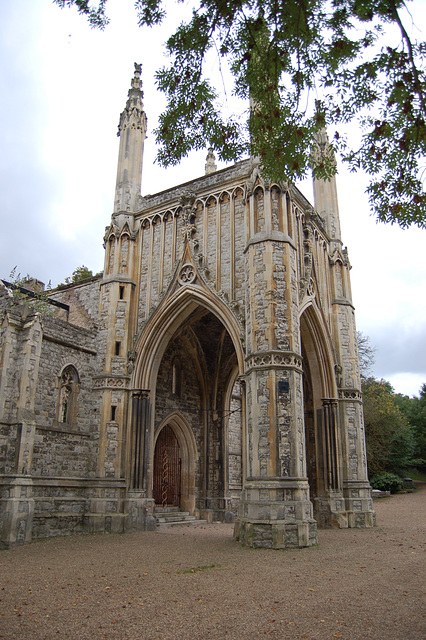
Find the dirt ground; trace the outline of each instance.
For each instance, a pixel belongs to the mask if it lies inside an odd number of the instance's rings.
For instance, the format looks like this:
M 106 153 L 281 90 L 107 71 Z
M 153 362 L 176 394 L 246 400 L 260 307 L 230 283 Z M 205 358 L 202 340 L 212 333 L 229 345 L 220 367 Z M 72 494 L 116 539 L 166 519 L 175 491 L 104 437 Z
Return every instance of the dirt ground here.
M 425 513 L 426 491 L 424 485 L 419 492 L 375 501 L 378 527 L 367 530 L 324 530 L 319 532 L 319 545 L 308 549 L 277 551 L 244 548 L 233 541 L 231 525 L 214 525 L 168 529 L 162 532 L 103 536 L 80 536 L 40 541 L 30 545 L 0 552 L 0 638 L 10 640 L 113 639 L 174 640 L 223 639 L 236 640 L 265 638 L 324 640 L 339 638 L 346 640 L 423 640 L 426 636 L 425 609 Z

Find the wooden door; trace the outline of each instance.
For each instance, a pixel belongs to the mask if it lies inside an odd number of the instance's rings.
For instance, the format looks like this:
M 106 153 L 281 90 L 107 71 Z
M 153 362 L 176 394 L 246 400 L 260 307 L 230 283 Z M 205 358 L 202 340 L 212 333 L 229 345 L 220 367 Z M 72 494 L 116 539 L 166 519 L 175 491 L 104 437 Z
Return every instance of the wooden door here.
M 173 429 L 167 424 L 162 430 L 159 435 L 156 443 L 154 455 L 154 477 L 153 496 L 157 505 L 168 506 L 180 506 L 181 492 L 181 461 L 179 453 L 179 444 Z

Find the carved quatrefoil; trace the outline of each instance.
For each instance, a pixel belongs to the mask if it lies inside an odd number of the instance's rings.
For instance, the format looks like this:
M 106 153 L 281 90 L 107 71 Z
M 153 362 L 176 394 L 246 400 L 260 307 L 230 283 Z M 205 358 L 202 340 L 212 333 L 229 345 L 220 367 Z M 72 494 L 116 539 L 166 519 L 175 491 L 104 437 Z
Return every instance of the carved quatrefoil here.
M 188 263 L 183 265 L 180 271 L 178 278 L 180 284 L 183 285 L 191 284 L 195 279 L 196 275 L 195 270 L 193 264 Z

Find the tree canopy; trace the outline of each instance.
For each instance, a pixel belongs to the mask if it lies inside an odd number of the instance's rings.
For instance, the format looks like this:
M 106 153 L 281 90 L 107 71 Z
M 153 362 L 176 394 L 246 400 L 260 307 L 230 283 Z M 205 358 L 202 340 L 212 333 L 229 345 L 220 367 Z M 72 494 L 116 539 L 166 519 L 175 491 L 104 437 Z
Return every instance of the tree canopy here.
M 65 284 L 72 284 L 80 282 L 93 277 L 93 273 L 90 269 L 83 265 L 76 268 L 73 272 L 71 276 L 65 278 Z
M 404 414 L 414 431 L 416 445 L 414 455 L 419 461 L 418 467 L 426 471 L 426 383 L 423 383 L 420 392 L 419 397 L 410 397 L 400 394 L 395 394 L 395 401 L 401 413 Z
M 411 467 L 415 466 L 417 461 L 413 459 L 416 447 L 416 440 L 414 430 L 403 413 L 399 409 L 392 386 L 386 380 L 378 380 L 372 377 L 363 381 L 363 395 L 368 464 L 370 477 L 380 473 L 387 472 L 404 473 Z
M 337 171 L 334 160 L 324 147 L 315 147 L 316 134 L 325 127 L 331 133 L 331 145 L 353 171 L 363 170 L 372 178 L 367 190 L 371 209 L 380 221 L 399 224 L 403 228 L 414 224 L 426 229 L 426 195 L 423 186 L 426 139 L 425 63 L 426 43 L 411 37 L 411 21 L 408 4 L 402 0 L 225 0 L 200 0 L 195 2 L 192 17 L 187 23 L 181 23 L 166 44 L 171 62 L 157 72 L 158 88 L 167 95 L 167 108 L 161 115 L 156 135 L 159 146 L 158 159 L 165 166 L 177 163 L 193 149 L 212 147 L 223 161 L 235 160 L 245 154 L 260 158 L 265 176 L 277 180 L 295 180 L 303 177 L 312 169 L 316 177 L 328 179 Z M 205 72 L 207 58 L 213 50 L 229 68 L 234 82 L 233 93 L 245 103 L 245 109 L 228 117 L 221 111 L 218 93 Z M 135 0 L 139 26 L 158 26 L 175 0 Z M 104 28 L 108 23 L 106 12 L 107 0 L 99 0 L 96 7 L 88 0 L 52 0 L 61 7 L 74 5 L 95 27 Z M 360 134 L 353 141 L 347 130 L 355 124 Z

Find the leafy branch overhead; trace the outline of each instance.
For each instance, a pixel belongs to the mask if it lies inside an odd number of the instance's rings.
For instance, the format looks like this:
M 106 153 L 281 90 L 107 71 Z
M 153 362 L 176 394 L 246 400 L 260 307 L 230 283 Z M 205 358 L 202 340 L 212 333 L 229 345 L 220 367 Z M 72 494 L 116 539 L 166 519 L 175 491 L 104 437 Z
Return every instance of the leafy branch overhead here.
M 311 153 L 316 133 L 325 126 L 331 134 L 333 147 L 353 171 L 361 169 L 372 177 L 368 189 L 371 208 L 379 220 L 407 227 L 412 224 L 426 228 L 425 160 L 426 132 L 425 64 L 426 44 L 410 36 L 415 30 L 409 11 L 409 3 L 397 0 L 202 0 L 195 2 L 191 20 L 181 24 L 167 42 L 170 64 L 157 72 L 158 87 L 167 95 L 167 108 L 161 116 L 156 135 L 160 147 L 158 157 L 163 166 L 176 164 L 193 149 L 212 147 L 223 161 L 235 160 L 248 153 L 261 159 L 265 174 L 272 179 L 291 180 L 304 177 L 311 168 L 319 179 L 330 177 L 335 171 L 335 164 L 325 149 Z M 244 101 L 245 108 L 227 118 L 220 106 L 218 92 L 204 72 L 208 55 L 217 51 L 223 66 L 226 59 L 233 79 L 235 95 Z M 135 0 L 139 26 L 159 25 L 175 0 Z M 61 6 L 75 5 L 80 13 L 85 14 L 93 26 L 103 28 L 108 22 L 105 11 L 107 0 L 101 0 L 96 9 L 86 0 L 53 0 Z M 344 132 L 355 125 L 360 134 L 353 143 Z

